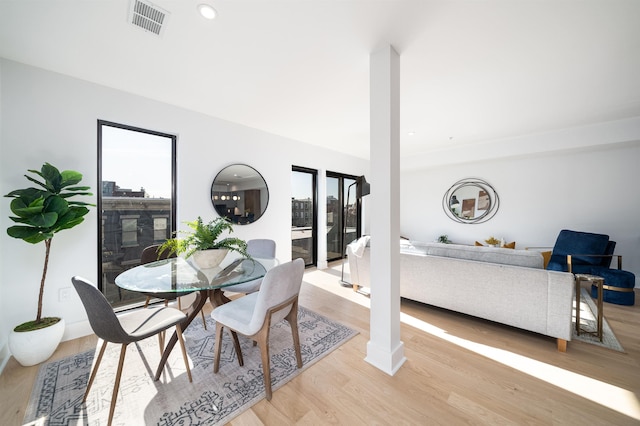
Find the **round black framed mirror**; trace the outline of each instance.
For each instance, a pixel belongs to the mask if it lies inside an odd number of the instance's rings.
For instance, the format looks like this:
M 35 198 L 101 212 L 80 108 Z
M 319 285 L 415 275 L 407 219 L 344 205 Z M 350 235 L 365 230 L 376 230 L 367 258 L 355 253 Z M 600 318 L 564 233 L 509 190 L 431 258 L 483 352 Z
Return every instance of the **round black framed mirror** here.
M 492 218 L 497 212 L 499 205 L 499 196 L 492 186 L 484 180 L 475 178 L 468 178 L 455 182 L 445 194 L 442 201 L 443 209 L 451 219 L 460 223 L 472 224 L 485 222 Z
M 211 198 L 214 209 L 220 216 L 228 218 L 232 223 L 244 225 L 254 222 L 260 218 L 266 210 L 269 199 L 269 192 L 266 182 L 263 177 L 256 169 L 244 164 L 233 164 L 222 169 L 216 176 L 211 187 Z

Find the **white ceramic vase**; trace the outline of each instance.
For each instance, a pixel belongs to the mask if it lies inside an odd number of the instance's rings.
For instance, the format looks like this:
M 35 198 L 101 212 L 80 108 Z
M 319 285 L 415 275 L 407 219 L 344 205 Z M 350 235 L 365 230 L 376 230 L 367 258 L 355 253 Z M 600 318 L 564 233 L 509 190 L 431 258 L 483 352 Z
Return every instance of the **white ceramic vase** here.
M 14 357 L 21 365 L 26 367 L 35 365 L 45 361 L 53 354 L 61 341 L 65 330 L 65 322 L 62 318 L 57 323 L 45 328 L 32 331 L 22 332 L 16 332 L 12 330 L 9 335 L 8 343 L 11 353 Z
M 193 253 L 194 261 L 200 268 L 208 269 L 217 267 L 222 261 L 226 256 L 229 250 L 227 249 L 211 249 L 207 250 L 203 250 L 197 251 Z

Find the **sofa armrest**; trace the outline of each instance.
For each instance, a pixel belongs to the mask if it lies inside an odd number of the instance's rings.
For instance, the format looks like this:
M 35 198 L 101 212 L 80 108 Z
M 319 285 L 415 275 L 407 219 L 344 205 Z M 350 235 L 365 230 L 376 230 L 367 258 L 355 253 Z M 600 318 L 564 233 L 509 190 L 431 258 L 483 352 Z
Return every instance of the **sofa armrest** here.
M 525 250 L 532 250 L 540 252 L 543 257 L 543 269 L 547 269 L 547 266 L 550 260 L 552 252 L 553 247 L 526 247 Z

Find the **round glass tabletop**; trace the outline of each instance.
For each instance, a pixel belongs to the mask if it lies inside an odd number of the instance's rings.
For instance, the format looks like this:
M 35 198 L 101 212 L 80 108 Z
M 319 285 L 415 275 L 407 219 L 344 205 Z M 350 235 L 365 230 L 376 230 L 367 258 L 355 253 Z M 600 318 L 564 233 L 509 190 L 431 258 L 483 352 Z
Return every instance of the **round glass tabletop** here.
M 251 281 L 263 277 L 266 273 L 264 266 L 255 259 L 237 259 L 226 266 L 213 268 L 200 268 L 194 263 L 179 257 L 157 261 L 134 267 L 118 275 L 115 279 L 115 283 L 120 287 L 127 290 L 145 293 L 186 293 L 195 291 L 215 289 Z

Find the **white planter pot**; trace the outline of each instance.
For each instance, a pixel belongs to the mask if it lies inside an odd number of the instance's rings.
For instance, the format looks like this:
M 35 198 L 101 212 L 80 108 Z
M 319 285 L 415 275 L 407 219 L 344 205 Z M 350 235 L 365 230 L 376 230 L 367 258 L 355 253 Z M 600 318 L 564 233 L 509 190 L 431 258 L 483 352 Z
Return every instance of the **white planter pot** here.
M 23 366 L 30 366 L 38 364 L 47 360 L 54 352 L 62 339 L 65 329 L 65 321 L 61 318 L 59 322 L 51 326 L 38 330 L 23 332 L 16 332 L 12 330 L 9 336 L 8 342 L 11 353 L 18 362 Z
M 197 251 L 193 253 L 194 262 L 201 268 L 208 269 L 217 267 L 222 261 L 226 256 L 229 250 L 227 249 L 211 249 L 205 250 Z

